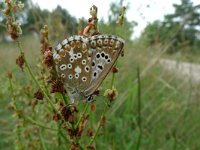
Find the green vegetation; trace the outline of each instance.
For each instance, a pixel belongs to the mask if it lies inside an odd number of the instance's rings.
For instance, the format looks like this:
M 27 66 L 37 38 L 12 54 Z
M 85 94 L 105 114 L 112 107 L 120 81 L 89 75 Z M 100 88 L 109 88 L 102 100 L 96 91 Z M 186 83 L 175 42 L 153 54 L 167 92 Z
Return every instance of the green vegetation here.
M 200 21 L 200 5 L 193 5 L 193 3 L 189 0 L 181 0 L 181 4 L 173 4 L 174 10 L 175 10 L 173 14 L 169 14 L 165 16 L 163 21 L 159 21 L 159 20 L 153 22 L 146 26 L 146 27 L 142 35 L 143 40 L 145 40 L 147 45 L 165 44 L 173 40 L 175 40 L 173 44 L 168 52 L 173 53 L 177 52 L 178 51 L 189 51 L 189 53 L 194 53 L 199 50 L 200 42 L 199 33 L 200 31 L 198 27 L 199 27 Z
M 117 64 L 119 71 L 115 76 L 114 85 L 118 91 L 118 96 L 107 112 L 105 109 L 107 99 L 102 96 L 105 90 L 110 87 L 111 81 L 113 77 L 111 73 L 103 83 L 101 92 L 94 103 L 96 106 L 96 112 L 92 112 L 89 106 L 86 112 L 90 114 L 89 119 L 83 134 L 86 137 L 80 141 L 84 143 L 89 143 L 91 137 L 86 135 L 90 129 L 94 132 L 103 111 L 105 111 L 106 121 L 105 126 L 100 129 L 94 144 L 97 150 L 101 149 L 124 150 L 194 150 L 200 149 L 199 141 L 200 137 L 199 115 L 200 111 L 199 93 L 200 87 L 200 83 L 193 84 L 190 80 L 179 78 L 172 73 L 163 69 L 156 60 L 164 57 L 176 59 L 177 57 L 181 60 L 199 61 L 196 42 L 191 42 L 181 47 L 185 49 L 188 48 L 187 55 L 179 51 L 175 52 L 177 47 L 173 40 L 179 43 L 179 31 L 175 37 L 172 33 L 175 33 L 180 26 L 180 22 L 173 26 L 173 30 L 165 28 L 165 32 L 172 31 L 164 36 L 158 30 L 164 23 L 158 21 L 146 27 L 144 32 L 140 39 L 131 42 L 130 38 L 135 22 L 128 22 L 125 18 L 125 23 L 121 28 L 114 24 L 117 14 L 114 18 L 110 18 L 109 24 L 100 20 L 99 27 L 103 33 L 114 33 L 126 38 L 125 56 L 120 58 Z M 0 149 L 15 149 L 19 150 L 28 149 L 42 149 L 46 150 L 63 149 L 69 149 L 68 134 L 66 130 L 61 128 L 53 118 L 54 113 L 46 99 L 42 100 L 35 100 L 34 93 L 39 89 L 28 73 L 27 67 L 23 72 L 19 68 L 15 63 L 16 59 L 20 53 L 16 42 L 1 42 L 0 47 L 0 114 Z M 48 76 L 47 69 L 42 62 L 42 58 L 40 52 L 40 40 L 37 35 L 28 33 L 29 29 L 34 29 L 38 34 L 43 24 L 39 20 L 45 19 L 49 27 L 50 42 L 55 45 L 59 39 L 66 37 L 63 33 L 75 34 L 80 25 L 76 19 L 72 17 L 68 12 L 60 7 L 57 7 L 52 13 L 46 10 L 42 10 L 38 7 L 27 9 L 32 11 L 33 18 L 36 17 L 36 20 L 30 18 L 31 26 L 24 24 L 24 35 L 21 40 L 24 51 L 29 64 L 36 78 L 44 88 L 48 89 L 48 84 L 43 83 Z M 48 93 L 54 101 L 54 106 L 58 108 L 58 102 L 62 99 L 61 95 Z M 118 3 L 111 5 L 111 12 L 116 14 L 119 7 Z M 197 40 L 192 34 L 189 39 L 187 35 L 183 38 L 193 41 Z M 51 25 L 52 18 L 58 19 L 55 27 Z M 84 106 L 79 104 L 78 109 L 82 112 Z M 165 51 L 173 52 L 173 54 L 165 54 Z M 184 33 L 188 33 L 189 29 L 185 30 L 183 28 Z M 15 108 L 15 101 L 18 108 L 16 112 Z M 190 53 L 195 46 L 195 52 Z M 86 23 L 83 18 L 82 26 Z M 130 32 L 123 32 L 124 29 Z M 181 7 L 175 5 L 177 9 Z M 60 15 L 64 17 L 54 17 Z M 44 72 L 40 71 L 44 68 Z

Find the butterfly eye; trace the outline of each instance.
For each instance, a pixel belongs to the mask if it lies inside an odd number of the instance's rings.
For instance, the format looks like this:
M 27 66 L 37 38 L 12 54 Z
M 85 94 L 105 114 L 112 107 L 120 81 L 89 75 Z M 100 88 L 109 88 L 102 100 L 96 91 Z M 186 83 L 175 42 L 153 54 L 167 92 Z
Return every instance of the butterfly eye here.
M 76 80 L 77 79 L 79 78 L 79 74 L 77 72 L 75 75 Z
M 86 77 L 82 77 L 82 81 L 86 82 L 85 81 L 88 79 Z
M 62 73 L 61 76 L 61 78 L 65 78 L 66 77 L 65 74 Z
M 90 67 L 88 66 L 86 66 L 85 69 L 86 72 L 89 72 Z
M 86 98 L 88 102 L 92 102 L 93 100 L 93 96 L 91 95 L 87 96 Z
M 86 60 L 84 58 L 82 61 L 83 66 L 84 65 L 86 64 Z
M 60 66 L 60 70 L 64 70 L 68 67 L 64 64 L 63 64 Z
M 100 57 L 100 53 L 97 53 L 96 56 L 97 61 Z
M 72 68 L 72 64 L 68 64 L 68 68 L 71 69 Z
M 91 47 L 94 48 L 96 47 L 96 41 L 94 40 L 93 39 L 90 43 Z
M 72 74 L 69 74 L 68 77 L 70 79 L 74 78 L 73 77 Z
M 77 57 L 80 58 L 82 57 L 82 54 L 81 53 L 77 53 Z

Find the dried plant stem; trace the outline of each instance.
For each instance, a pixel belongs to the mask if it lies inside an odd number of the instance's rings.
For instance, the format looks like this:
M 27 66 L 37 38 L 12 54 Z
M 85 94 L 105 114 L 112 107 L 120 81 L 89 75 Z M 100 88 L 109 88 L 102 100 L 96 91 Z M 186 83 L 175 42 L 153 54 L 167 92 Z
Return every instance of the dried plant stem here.
M 24 57 L 25 65 L 28 71 L 28 72 L 30 75 L 32 79 L 39 88 L 40 88 L 48 102 L 49 102 L 51 107 L 52 107 L 55 112 L 57 112 L 63 119 L 63 117 L 60 113 L 54 106 L 51 100 L 48 95 L 47 91 L 42 88 L 39 83 L 36 79 L 33 73 L 32 72 L 32 71 L 27 61 L 25 55 Z M 53 129 L 47 127 L 41 124 L 40 124 L 37 122 L 29 118 L 28 119 L 30 122 L 35 124 L 41 127 L 46 128 L 53 130 Z M 59 133 L 57 134 L 60 135 L 66 140 L 69 141 L 62 132 L 60 128 L 57 130 L 55 130 Z M 21 53 L 23 53 L 22 45 L 21 44 L 19 40 L 17 40 L 18 47 Z M 58 121 L 58 125 L 59 127 L 59 123 Z

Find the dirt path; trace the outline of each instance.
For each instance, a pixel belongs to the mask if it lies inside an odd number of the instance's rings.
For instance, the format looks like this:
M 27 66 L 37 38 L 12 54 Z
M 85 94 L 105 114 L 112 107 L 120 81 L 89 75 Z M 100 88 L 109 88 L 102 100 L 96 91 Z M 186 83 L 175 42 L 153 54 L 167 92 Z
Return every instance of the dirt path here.
M 185 79 L 186 78 L 191 81 L 194 82 L 200 83 L 200 64 L 196 64 L 184 62 L 180 62 L 172 60 L 164 59 L 160 59 L 159 62 L 160 64 L 165 70 L 172 71 L 178 76 Z

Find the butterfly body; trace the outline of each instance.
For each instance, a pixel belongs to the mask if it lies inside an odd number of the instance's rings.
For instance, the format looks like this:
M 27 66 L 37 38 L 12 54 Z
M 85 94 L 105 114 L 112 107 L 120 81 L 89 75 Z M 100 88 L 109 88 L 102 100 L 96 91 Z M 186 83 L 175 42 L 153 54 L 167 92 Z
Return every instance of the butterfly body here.
M 53 56 L 55 62 L 59 73 L 64 83 L 65 87 L 72 102 L 79 100 L 91 100 L 92 94 L 96 91 L 113 66 L 118 57 L 122 50 L 124 45 L 124 40 L 118 37 L 111 35 L 96 35 L 88 37 L 86 36 L 82 36 L 76 35 L 63 40 L 62 42 L 57 45 L 54 51 Z

